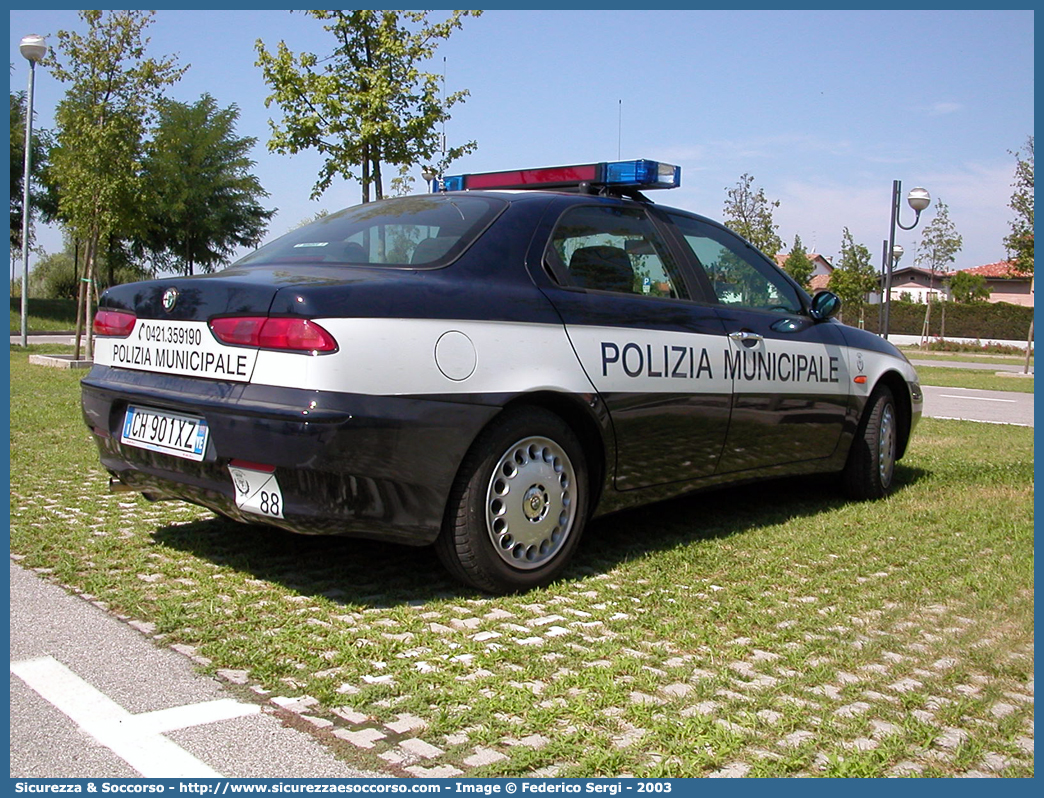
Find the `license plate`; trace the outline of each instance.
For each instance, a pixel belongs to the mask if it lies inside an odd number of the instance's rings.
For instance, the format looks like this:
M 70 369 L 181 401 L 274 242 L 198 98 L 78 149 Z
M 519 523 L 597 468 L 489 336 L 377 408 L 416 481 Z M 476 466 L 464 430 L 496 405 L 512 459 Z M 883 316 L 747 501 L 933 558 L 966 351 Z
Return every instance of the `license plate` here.
M 204 457 L 209 433 L 209 429 L 205 419 L 166 411 L 132 405 L 128 406 L 120 440 L 124 444 L 201 462 Z

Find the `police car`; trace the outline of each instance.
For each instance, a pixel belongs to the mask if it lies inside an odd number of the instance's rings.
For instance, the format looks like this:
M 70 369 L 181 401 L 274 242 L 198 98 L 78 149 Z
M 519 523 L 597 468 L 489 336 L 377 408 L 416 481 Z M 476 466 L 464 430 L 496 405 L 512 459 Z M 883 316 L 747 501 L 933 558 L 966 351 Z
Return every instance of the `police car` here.
M 811 298 L 759 251 L 717 222 L 650 202 L 643 192 L 680 185 L 678 167 L 641 160 L 446 177 L 434 192 L 355 206 L 293 231 L 215 274 L 118 285 L 104 292 L 94 324 L 96 361 L 82 384 L 82 409 L 114 488 L 199 504 L 230 518 L 310 534 L 336 534 L 433 547 L 454 576 L 487 592 L 509 592 L 546 584 L 563 571 L 592 516 L 706 487 L 781 475 L 838 473 L 849 496 L 862 499 L 885 496 L 923 406 L 917 374 L 901 353 L 879 337 L 835 321 L 839 298 L 825 291 Z

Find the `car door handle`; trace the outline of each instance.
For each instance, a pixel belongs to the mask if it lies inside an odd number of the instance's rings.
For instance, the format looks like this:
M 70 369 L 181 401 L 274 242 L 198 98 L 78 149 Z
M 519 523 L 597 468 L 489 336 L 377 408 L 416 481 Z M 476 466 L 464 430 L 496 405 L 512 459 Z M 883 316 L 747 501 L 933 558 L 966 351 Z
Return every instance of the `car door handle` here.
M 728 334 L 729 338 L 738 344 L 741 344 L 747 347 L 752 347 L 763 341 L 763 336 L 754 332 L 747 330 L 733 332 Z

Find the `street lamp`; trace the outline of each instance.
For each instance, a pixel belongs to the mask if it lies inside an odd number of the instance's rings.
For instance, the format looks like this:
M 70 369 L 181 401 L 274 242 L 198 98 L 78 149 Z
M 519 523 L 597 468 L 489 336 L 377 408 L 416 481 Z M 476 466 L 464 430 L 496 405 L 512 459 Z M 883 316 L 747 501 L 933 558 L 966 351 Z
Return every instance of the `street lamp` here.
M 425 167 L 422 171 L 422 179 L 424 179 L 428 185 L 428 188 L 431 193 L 437 193 L 438 191 L 437 173 L 429 167 Z
M 29 72 L 26 108 L 26 128 L 24 145 L 22 223 L 22 274 L 21 297 L 21 346 L 27 347 L 28 287 L 28 269 L 29 238 L 31 153 L 35 64 L 45 56 L 47 51 L 44 37 L 35 34 L 31 34 L 22 38 L 19 46 L 20 52 L 29 62 Z
M 918 224 L 921 213 L 930 205 L 931 199 L 929 192 L 923 188 L 919 187 L 912 189 L 907 196 L 907 202 L 915 212 L 915 220 L 908 226 L 903 225 L 899 219 L 900 209 L 900 201 L 901 181 L 894 179 L 891 202 L 890 232 L 882 266 L 885 275 L 883 320 L 881 333 L 884 338 L 888 338 L 891 295 L 891 284 L 893 263 L 899 259 L 896 255 L 895 232 L 896 227 L 905 230 L 912 230 Z M 902 248 L 898 247 L 899 255 L 902 255 Z M 892 258 L 888 257 L 888 252 L 892 253 Z

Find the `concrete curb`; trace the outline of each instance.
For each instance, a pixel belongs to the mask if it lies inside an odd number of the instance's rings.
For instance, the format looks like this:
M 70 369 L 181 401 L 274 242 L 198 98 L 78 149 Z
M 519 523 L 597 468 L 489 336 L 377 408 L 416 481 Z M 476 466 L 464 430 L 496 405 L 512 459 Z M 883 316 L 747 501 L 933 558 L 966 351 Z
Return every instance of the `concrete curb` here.
M 32 364 L 64 369 L 88 369 L 92 367 L 94 361 L 82 359 L 78 360 L 71 355 L 52 355 L 30 354 L 28 363 Z

